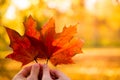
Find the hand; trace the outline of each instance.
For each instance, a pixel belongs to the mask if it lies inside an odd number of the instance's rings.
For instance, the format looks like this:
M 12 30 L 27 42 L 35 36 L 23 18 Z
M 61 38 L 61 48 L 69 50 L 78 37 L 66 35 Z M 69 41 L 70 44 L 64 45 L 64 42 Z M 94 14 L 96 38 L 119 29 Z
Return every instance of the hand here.
M 69 78 L 64 74 L 61 72 L 57 70 L 51 70 L 51 72 L 53 75 L 52 76 L 54 80 L 70 80 L 70 78 Z
M 40 66 L 39 64 L 34 64 L 34 65 L 23 68 L 20 72 L 18 72 L 12 80 L 38 80 L 38 78 Z
M 61 72 L 56 70 L 53 70 L 49 69 L 49 68 L 46 64 L 42 65 L 38 64 L 34 64 L 34 65 L 23 68 L 19 73 L 17 73 L 13 79 L 14 80 L 71 80 Z M 41 78 L 40 79 L 37 77 L 41 76 Z M 41 73 L 43 74 L 40 74 Z
M 50 70 L 48 66 L 47 65 L 43 65 L 43 75 L 42 80 L 70 80 L 68 77 L 61 72 L 57 70 Z

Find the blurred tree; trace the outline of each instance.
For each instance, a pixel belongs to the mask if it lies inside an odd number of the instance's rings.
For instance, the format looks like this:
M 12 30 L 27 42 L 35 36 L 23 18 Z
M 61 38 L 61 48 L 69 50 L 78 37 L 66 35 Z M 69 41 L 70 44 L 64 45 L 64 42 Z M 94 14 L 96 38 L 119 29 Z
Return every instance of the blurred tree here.
M 0 0 L 0 43 L 0 50 L 4 50 L 9 49 L 7 45 L 9 44 L 9 40 L 3 26 L 6 26 L 16 30 L 17 31 L 22 35 L 24 34 L 24 31 L 23 22 L 28 15 L 32 15 L 38 22 L 38 28 L 42 26 L 50 17 L 54 17 L 56 21 L 56 31 L 58 32 L 62 31 L 62 30 L 65 24 L 66 26 L 73 25 L 78 23 L 80 24 L 78 27 L 78 36 L 79 36 L 84 39 L 86 43 L 85 46 L 86 47 L 102 47 L 104 46 L 109 47 L 116 46 L 120 46 L 120 40 L 119 42 L 120 36 L 119 38 L 120 32 L 120 25 L 119 20 L 120 22 L 120 15 L 119 17 L 120 11 L 120 6 L 119 1 L 115 0 L 72 0 L 59 0 L 61 1 L 55 0 L 56 1 L 52 0 L 19 0 L 17 3 L 16 0 Z M 25 3 L 21 6 L 23 7 L 19 7 L 22 5 L 20 3 Z M 6 14 L 10 13 L 9 14 L 9 15 Z M 8 18 L 13 18 L 11 19 Z M 26 3 L 26 7 L 25 5 Z

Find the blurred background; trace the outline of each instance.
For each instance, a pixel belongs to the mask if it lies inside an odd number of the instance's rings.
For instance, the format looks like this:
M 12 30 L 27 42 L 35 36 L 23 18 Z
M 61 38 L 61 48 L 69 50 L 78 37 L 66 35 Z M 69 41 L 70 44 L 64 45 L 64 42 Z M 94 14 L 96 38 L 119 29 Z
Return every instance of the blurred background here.
M 17 31 L 18 32 L 22 35 L 24 34 L 24 28 L 23 23 L 26 17 L 27 17 L 32 14 L 33 18 L 37 21 L 39 27 L 43 26 L 52 16 L 55 20 L 56 24 L 56 32 L 61 32 L 65 24 L 66 26 L 78 24 L 78 34 L 77 32 L 78 38 L 79 37 L 85 41 L 85 43 L 83 47 L 83 54 L 76 55 L 73 59 L 75 62 L 75 64 L 65 65 L 61 65 L 54 68 L 56 68 L 62 71 L 67 75 L 73 80 L 120 80 L 120 0 L 0 0 L 0 80 L 11 80 L 14 75 L 21 69 L 21 63 L 10 59 L 5 59 L 5 56 L 12 52 L 12 50 L 9 46 L 10 41 L 9 40 L 8 36 L 4 28 L 4 26 L 6 26 Z

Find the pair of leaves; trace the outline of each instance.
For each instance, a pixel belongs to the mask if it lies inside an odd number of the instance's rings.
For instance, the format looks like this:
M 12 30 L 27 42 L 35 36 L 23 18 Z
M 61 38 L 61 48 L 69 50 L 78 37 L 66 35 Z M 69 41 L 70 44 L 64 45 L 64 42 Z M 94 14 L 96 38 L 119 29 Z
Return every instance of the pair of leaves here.
M 33 16 L 29 16 L 24 23 L 25 31 L 24 35 L 22 36 L 17 32 L 16 31 L 6 27 L 6 30 L 10 39 L 10 46 L 13 50 L 13 53 L 12 53 L 5 57 L 9 58 L 22 62 L 22 65 L 25 65 L 32 61 L 37 59 L 38 58 L 50 60 L 53 64 L 54 65 L 60 64 L 64 64 L 73 63 L 72 58 L 75 54 L 83 52 L 81 50 L 82 44 L 83 46 L 83 41 L 74 37 L 77 31 L 76 24 L 75 26 L 71 26 L 67 28 L 65 27 L 61 33 L 56 33 L 55 30 L 55 22 L 53 18 L 52 18 L 39 30 L 37 29 L 37 25 L 36 21 L 31 17 Z

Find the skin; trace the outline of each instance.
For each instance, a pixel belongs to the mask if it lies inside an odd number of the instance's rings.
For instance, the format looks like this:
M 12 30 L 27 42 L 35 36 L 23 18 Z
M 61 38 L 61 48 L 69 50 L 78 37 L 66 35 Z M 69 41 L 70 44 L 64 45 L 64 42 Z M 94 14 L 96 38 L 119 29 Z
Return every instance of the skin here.
M 41 68 L 42 70 L 42 76 L 41 80 L 70 80 L 66 75 L 61 72 L 57 70 L 53 70 L 49 69 L 49 68 L 45 63 L 44 65 L 38 64 L 33 64 L 33 65 L 26 67 L 21 70 L 16 74 L 12 80 L 39 80 L 38 77 L 40 74 L 39 73 Z

